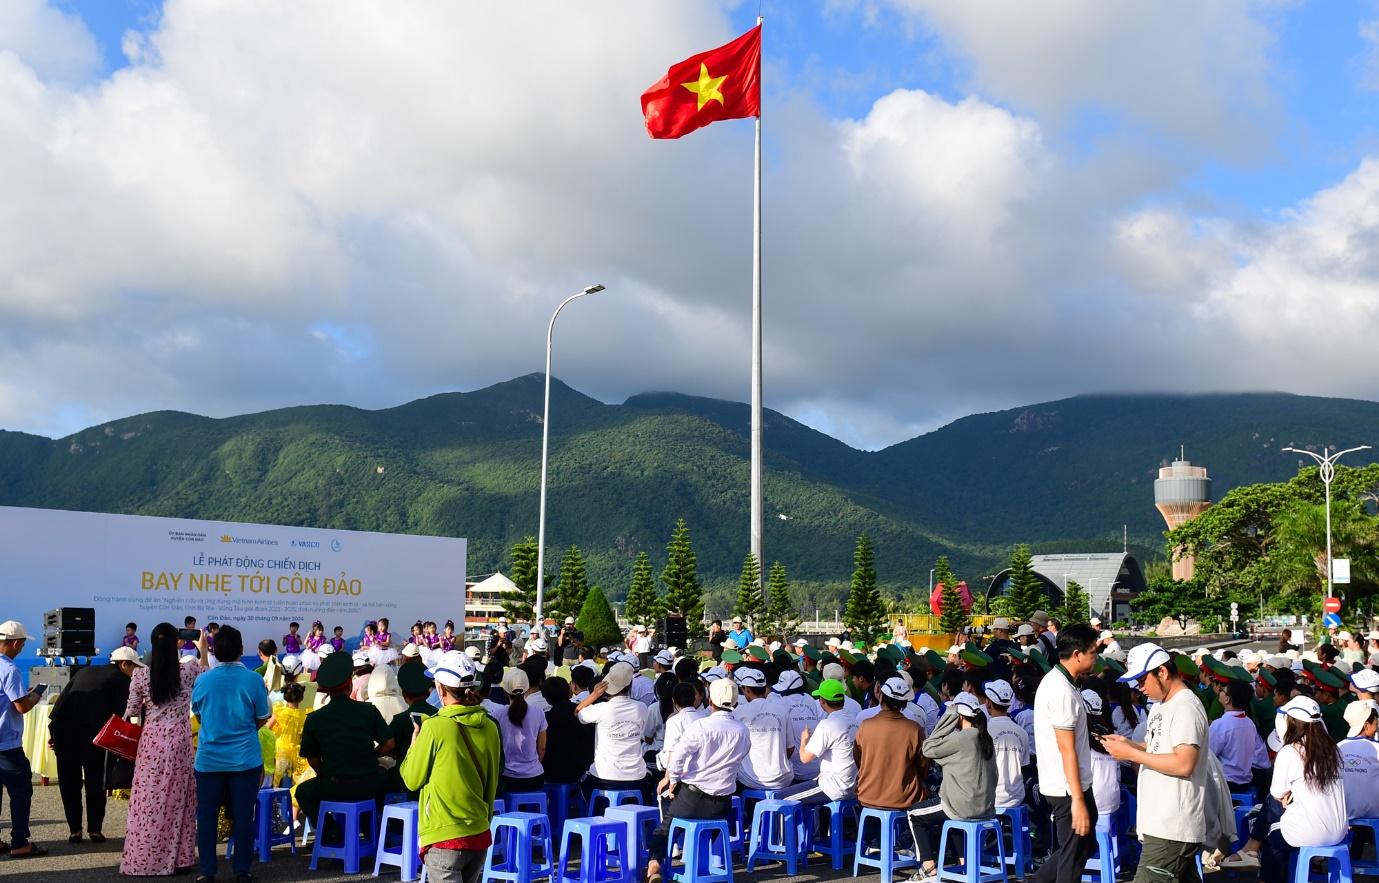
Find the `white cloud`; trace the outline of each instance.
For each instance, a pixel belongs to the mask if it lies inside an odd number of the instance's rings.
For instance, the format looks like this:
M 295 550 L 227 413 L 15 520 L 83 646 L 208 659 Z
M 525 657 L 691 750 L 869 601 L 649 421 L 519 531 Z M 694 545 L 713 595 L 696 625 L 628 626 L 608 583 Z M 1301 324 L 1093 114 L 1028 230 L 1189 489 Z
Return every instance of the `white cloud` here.
M 78 16 L 67 14 L 50 6 L 45 0 L 5 0 L 0 6 L 0 59 L 9 54 L 35 73 L 42 80 L 78 84 L 87 81 L 98 69 L 101 59 L 97 43 Z
M 474 388 L 541 368 L 546 324 L 558 300 L 594 281 L 609 287 L 561 315 L 554 366 L 561 379 L 608 401 L 653 388 L 746 400 L 748 393 L 751 123 L 725 123 L 680 141 L 652 142 L 643 133 L 635 98 L 673 62 L 733 36 L 725 14 L 675 3 L 498 6 L 173 1 L 152 34 L 128 43 L 135 64 L 90 87 L 61 86 L 25 56 L 0 53 L 0 427 L 59 433 L 125 414 L 170 407 L 217 415 L 316 401 L 382 407 L 442 390 Z M 1375 176 L 1369 165 L 1274 225 L 1251 226 L 1197 214 L 1158 194 L 1181 171 L 1123 131 L 1109 150 L 1083 157 L 1059 147 L 1058 119 L 1089 102 L 1136 113 L 1135 122 L 1213 149 L 1233 149 L 1232 114 L 1271 108 L 1259 61 L 1269 44 L 1239 3 L 1186 15 L 1179 72 L 1146 86 L 1163 64 L 1139 47 L 1116 59 L 1133 28 L 1078 4 L 1054 4 L 1047 22 L 1016 10 L 990 34 L 975 32 L 994 7 L 979 3 L 922 10 L 973 62 L 974 95 L 952 102 L 917 88 L 883 94 L 860 120 L 830 120 L 805 93 L 774 99 L 767 120 L 765 210 L 767 403 L 868 447 L 891 442 L 960 414 L 1101 389 L 1325 388 L 1322 369 L 1294 371 L 1298 383 L 1274 382 L 1282 321 L 1304 346 L 1325 346 L 1327 330 L 1308 318 L 1324 293 L 1339 296 L 1353 337 L 1369 328 Z M 1172 48 L 1162 26 L 1143 9 L 1128 15 L 1152 47 Z M 1210 28 L 1234 34 L 1235 50 L 1207 60 Z M 44 38 L 80 45 L 83 37 L 49 15 Z M 1200 86 L 1205 91 L 1175 110 L 1167 99 Z M 1029 44 L 998 56 L 1023 26 Z M 1077 58 L 1043 71 L 1044 56 Z

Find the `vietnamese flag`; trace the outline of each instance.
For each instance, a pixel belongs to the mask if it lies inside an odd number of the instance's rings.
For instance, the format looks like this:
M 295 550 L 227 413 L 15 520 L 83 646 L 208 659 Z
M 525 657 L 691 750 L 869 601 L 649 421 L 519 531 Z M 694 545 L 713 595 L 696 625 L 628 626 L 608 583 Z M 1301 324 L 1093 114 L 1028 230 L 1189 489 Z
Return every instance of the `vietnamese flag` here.
M 640 96 L 646 128 L 652 139 L 677 138 L 720 120 L 760 116 L 760 68 L 761 24 L 728 44 L 692 57 L 672 66 L 664 77 Z

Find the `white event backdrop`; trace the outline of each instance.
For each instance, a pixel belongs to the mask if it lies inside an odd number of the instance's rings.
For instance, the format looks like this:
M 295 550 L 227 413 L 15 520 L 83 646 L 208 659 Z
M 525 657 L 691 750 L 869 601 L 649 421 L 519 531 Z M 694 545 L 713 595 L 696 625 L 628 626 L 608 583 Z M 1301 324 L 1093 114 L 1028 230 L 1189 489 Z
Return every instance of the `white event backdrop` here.
M 249 654 L 263 637 L 281 641 L 290 621 L 300 621 L 304 635 L 313 620 L 321 619 L 329 636 L 334 626 L 343 626 L 346 637 L 359 635 L 366 620 L 388 617 L 398 646 L 416 619 L 464 622 L 466 539 L 24 508 L 0 507 L 0 620 L 17 619 L 35 639 L 27 645 L 22 658 L 32 659 L 42 646 L 43 612 L 58 607 L 94 607 L 96 614 L 96 646 L 105 655 L 120 645 L 126 622 L 138 623 L 142 651 L 154 625 L 165 620 L 181 628 L 185 615 L 196 616 L 200 626 L 212 621 L 241 628 Z

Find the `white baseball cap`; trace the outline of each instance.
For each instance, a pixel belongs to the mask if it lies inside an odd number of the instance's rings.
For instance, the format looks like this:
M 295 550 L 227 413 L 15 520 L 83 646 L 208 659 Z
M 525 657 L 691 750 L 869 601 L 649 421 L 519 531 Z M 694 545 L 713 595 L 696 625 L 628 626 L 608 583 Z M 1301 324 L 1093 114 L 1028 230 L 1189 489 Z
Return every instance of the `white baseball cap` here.
M 405 657 L 411 658 L 420 656 L 420 649 L 417 644 L 409 642 L 410 643 L 405 644 L 400 654 Z M 285 666 L 286 659 L 284 660 L 284 668 Z
M 123 646 L 113 651 L 110 655 L 111 663 L 128 662 L 140 667 L 147 667 L 140 661 L 136 652 L 131 647 Z
M 1099 636 L 1101 640 L 1114 640 L 1114 635 L 1112 631 L 1107 630 L 1103 630 Z
M 802 638 L 794 642 L 792 646 L 798 648 L 802 648 L 808 646 L 809 642 Z
M 471 646 L 466 648 L 464 652 L 466 656 L 472 660 L 478 660 L 481 656 L 481 651 L 476 647 Z
M 846 676 L 846 672 L 843 666 L 839 663 L 829 663 L 823 666 L 822 673 L 823 679 L 843 682 Z
M 949 655 L 960 655 L 963 651 L 965 647 L 955 644 L 950 646 L 946 652 Z
M 731 621 L 733 623 L 742 623 L 743 621 L 740 616 L 734 616 Z
M 633 667 L 625 662 L 619 661 L 611 665 L 603 677 L 603 682 L 607 684 L 607 690 L 609 694 L 619 694 L 629 687 L 636 673 Z
M 467 655 L 458 651 L 445 651 L 431 668 L 425 673 L 439 684 L 455 689 L 473 687 L 477 681 L 477 669 Z
M 355 666 L 360 666 L 370 664 L 369 654 L 363 649 L 354 651 L 351 657 Z
M 722 665 L 716 665 L 704 671 L 701 676 L 703 680 L 711 684 L 716 681 L 728 678 L 728 672 Z
M 32 638 L 26 632 L 22 624 L 16 621 L 11 620 L 0 624 L 0 641 L 30 640 Z
M 783 694 L 788 692 L 793 689 L 797 689 L 803 686 L 804 682 L 802 677 L 798 672 L 791 669 L 787 669 L 780 674 L 774 687 L 772 688 L 774 692 Z
M 525 647 L 529 652 L 544 653 L 549 649 L 545 639 L 538 637 L 527 642 Z
M 524 669 L 514 667 L 507 670 L 502 679 L 502 688 L 505 693 L 512 695 L 520 693 L 525 694 L 530 687 L 530 681 Z
M 836 648 L 840 646 L 842 642 L 837 637 L 831 637 L 825 642 L 828 647 Z
M 1034 636 L 1036 633 L 1034 627 L 1027 623 L 1019 625 L 1015 636 L 1019 637 Z
M 1011 626 L 1010 621 L 1004 617 L 996 617 L 991 624 L 991 628 L 994 630 L 1002 630 L 1009 631 Z
M 318 656 L 323 658 L 328 655 L 335 652 L 333 645 L 326 643 L 321 646 L 317 652 Z
M 654 662 L 668 667 L 674 665 L 674 654 L 668 649 L 663 649 L 653 656 Z
M 739 649 L 736 641 L 732 638 L 726 638 L 722 645 L 723 649 L 728 650 L 734 650 Z
M 708 693 L 710 701 L 714 706 L 722 708 L 733 708 L 738 702 L 738 689 L 736 684 L 731 678 L 721 677 L 709 683 Z
M 1013 699 L 1013 688 L 1008 682 L 1002 679 L 996 679 L 986 683 L 983 688 L 983 692 L 990 701 L 997 706 L 1008 707 Z
M 1103 703 L 1101 697 L 1093 691 L 1089 689 L 1081 691 L 1081 695 L 1084 701 L 1087 711 L 1092 714 L 1101 714 L 1103 707 Z
M 764 673 L 758 669 L 750 668 L 738 668 L 733 672 L 734 678 L 740 686 L 749 686 L 755 689 L 764 689 L 766 685 L 766 681 Z
M 1304 696 L 1299 696 L 1292 699 L 1278 710 L 1276 728 L 1281 731 L 1286 725 L 1285 717 L 1290 717 L 1305 722 L 1320 722 L 1322 718 L 1319 704 L 1312 698 Z
M 983 713 L 975 697 L 970 694 L 964 692 L 959 694 L 952 701 L 950 705 L 950 709 L 957 711 L 958 714 L 969 718 L 974 718 Z
M 575 618 L 572 616 L 567 616 L 564 621 L 564 624 L 569 625 L 575 625 Z
M 889 678 L 882 683 L 880 688 L 882 695 L 897 700 L 908 702 L 914 700 L 914 690 L 899 676 Z
M 1126 666 L 1127 672 L 1117 680 L 1123 682 L 1132 683 L 1137 681 L 1151 671 L 1161 666 L 1170 664 L 1172 660 L 1168 652 L 1158 645 L 1153 643 L 1145 643 L 1133 647 L 1127 654 Z
M 301 674 L 304 670 L 304 666 L 300 658 L 295 655 L 286 655 L 281 661 L 280 665 L 284 673 L 292 675 L 296 675 Z
M 1373 692 L 1379 691 L 1379 674 L 1373 670 L 1368 668 L 1359 668 L 1352 673 L 1349 678 L 1352 685 L 1361 691 L 1374 693 Z

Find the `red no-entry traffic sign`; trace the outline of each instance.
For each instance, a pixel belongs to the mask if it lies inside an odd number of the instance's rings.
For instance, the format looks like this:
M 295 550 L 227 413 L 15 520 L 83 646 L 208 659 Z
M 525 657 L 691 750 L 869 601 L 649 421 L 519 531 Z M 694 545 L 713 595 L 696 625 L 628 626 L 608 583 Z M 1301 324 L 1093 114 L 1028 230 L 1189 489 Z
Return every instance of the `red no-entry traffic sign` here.
M 1325 612 L 1330 613 L 1339 613 L 1342 605 L 1341 600 L 1335 596 L 1325 599 L 1323 607 Z

